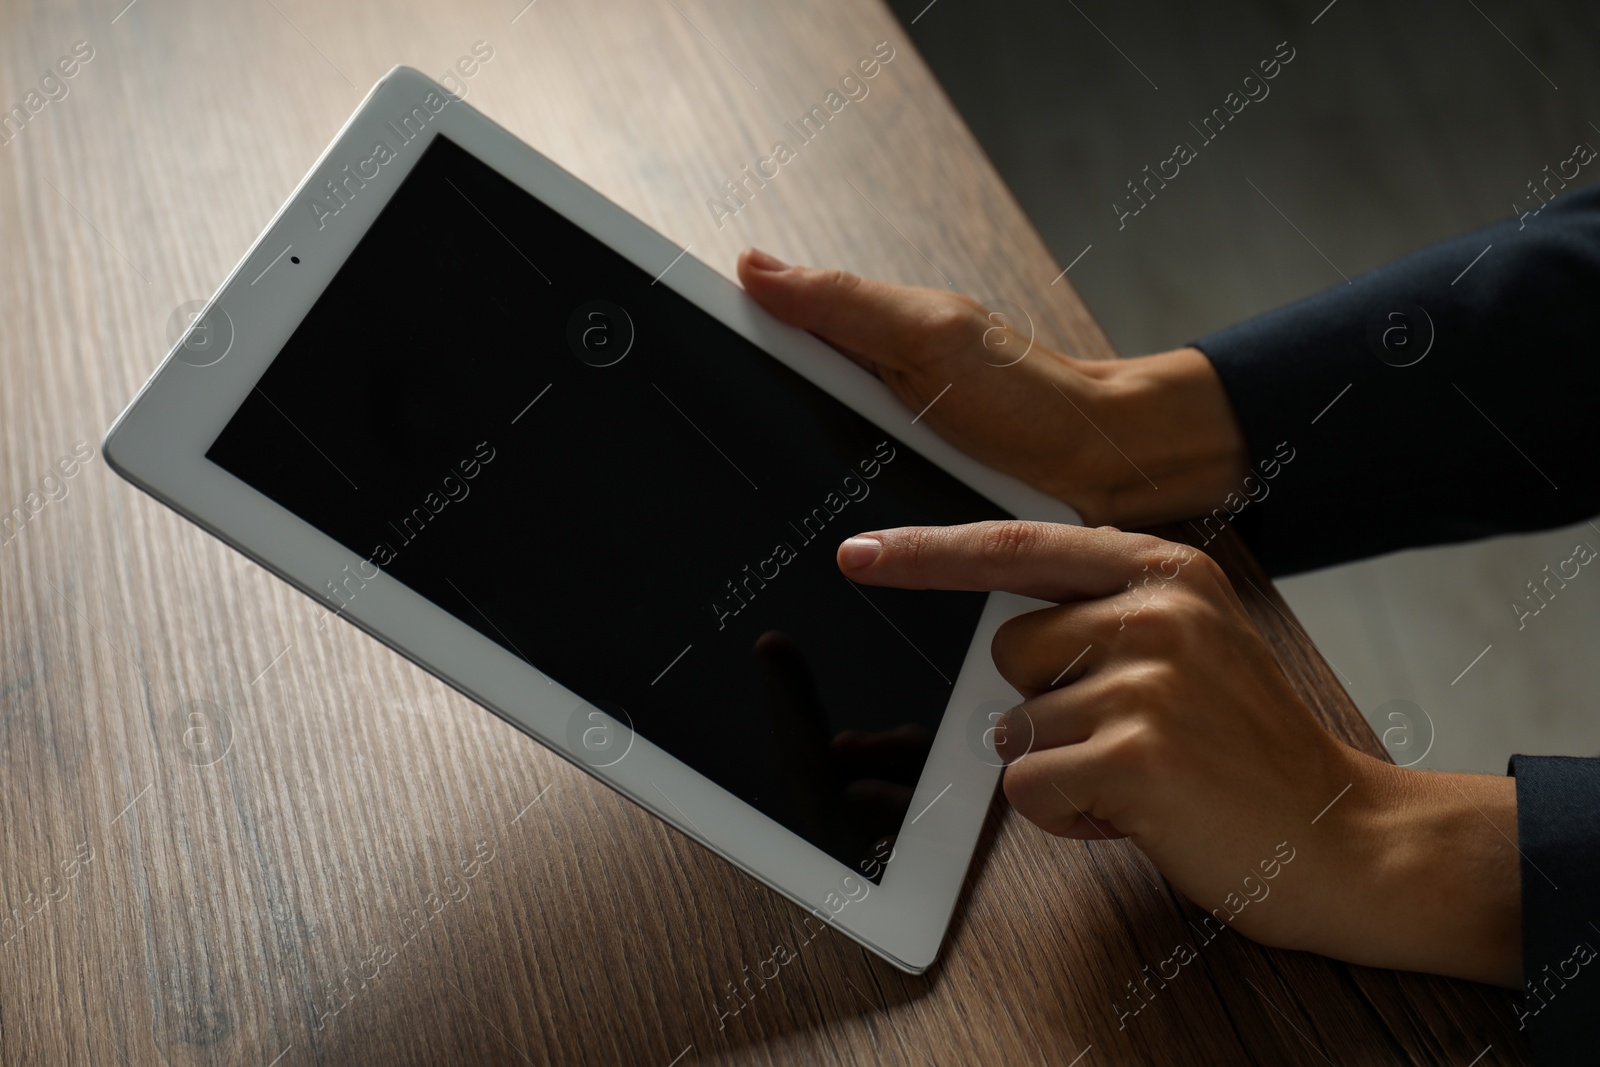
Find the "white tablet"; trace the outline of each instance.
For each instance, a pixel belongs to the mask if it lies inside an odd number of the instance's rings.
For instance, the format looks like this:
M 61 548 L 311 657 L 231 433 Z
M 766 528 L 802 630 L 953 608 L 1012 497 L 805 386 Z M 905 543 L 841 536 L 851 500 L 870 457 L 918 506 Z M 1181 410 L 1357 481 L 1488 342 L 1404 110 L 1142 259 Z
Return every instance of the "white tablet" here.
M 966 458 L 928 431 L 876 380 L 811 336 L 776 322 L 727 280 L 416 71 L 397 67 L 378 84 L 105 439 L 106 460 L 121 475 L 817 917 L 912 973 L 936 958 L 1001 769 L 990 736 L 994 716 L 1018 700 L 988 656 L 995 627 L 1035 602 L 1004 595 L 856 587 L 836 569 L 837 543 L 860 530 L 1016 516 L 1077 522 L 1070 509 Z

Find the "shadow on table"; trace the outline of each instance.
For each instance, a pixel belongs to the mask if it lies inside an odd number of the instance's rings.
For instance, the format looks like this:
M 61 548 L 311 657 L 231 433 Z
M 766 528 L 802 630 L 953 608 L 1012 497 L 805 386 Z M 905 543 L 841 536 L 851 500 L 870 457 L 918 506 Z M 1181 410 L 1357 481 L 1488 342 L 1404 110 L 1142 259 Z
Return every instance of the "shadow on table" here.
M 308 1050 L 319 1063 L 382 1062 L 607 1063 L 678 1064 L 751 1058 L 748 1048 L 797 1036 L 819 1048 L 790 1050 L 800 1060 L 824 1059 L 820 1045 L 854 1046 L 869 1054 L 872 1029 L 847 1024 L 860 1017 L 881 1029 L 885 1010 L 927 994 L 942 981 L 939 962 L 924 976 L 906 975 L 587 776 L 562 764 L 550 798 L 519 821 L 459 901 L 450 903 L 407 944 L 394 943 L 393 959 L 333 1017 L 319 1004 L 309 1018 Z M 960 937 L 973 890 L 1001 826 L 1002 800 L 990 811 L 954 914 L 947 947 Z

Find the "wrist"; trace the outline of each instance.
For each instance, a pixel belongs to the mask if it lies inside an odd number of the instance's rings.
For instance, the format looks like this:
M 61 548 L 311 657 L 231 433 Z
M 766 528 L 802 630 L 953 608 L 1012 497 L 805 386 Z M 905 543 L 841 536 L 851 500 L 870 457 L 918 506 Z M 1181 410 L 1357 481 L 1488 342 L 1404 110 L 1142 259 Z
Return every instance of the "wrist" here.
M 1097 382 L 1098 405 L 1105 417 L 1104 430 L 1127 462 L 1113 463 L 1106 476 L 1101 515 L 1095 521 L 1120 526 L 1138 526 L 1182 519 L 1209 512 L 1231 492 L 1238 492 L 1250 468 L 1249 450 L 1226 390 L 1209 359 L 1193 347 L 1153 355 L 1078 366 Z
M 1352 789 L 1317 825 L 1322 842 L 1307 842 L 1330 859 L 1319 894 L 1327 911 L 1326 921 L 1307 925 L 1307 944 L 1294 946 L 1364 965 L 1425 972 L 1513 987 L 1521 982 L 1521 895 L 1514 778 L 1403 769 L 1352 751 Z

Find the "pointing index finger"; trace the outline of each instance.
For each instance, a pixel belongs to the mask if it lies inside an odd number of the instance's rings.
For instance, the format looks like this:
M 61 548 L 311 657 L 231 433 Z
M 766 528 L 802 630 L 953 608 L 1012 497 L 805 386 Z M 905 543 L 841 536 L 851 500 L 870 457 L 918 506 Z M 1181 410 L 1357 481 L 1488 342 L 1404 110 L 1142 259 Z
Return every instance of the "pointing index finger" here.
M 861 534 L 842 542 L 836 556 L 842 573 L 857 583 L 901 588 L 991 591 L 999 590 L 1059 603 L 1109 596 L 1125 588 L 1129 578 L 1151 562 L 1153 554 L 1176 548 L 1152 536 L 1042 522 L 1007 520 L 952 526 L 904 527 Z

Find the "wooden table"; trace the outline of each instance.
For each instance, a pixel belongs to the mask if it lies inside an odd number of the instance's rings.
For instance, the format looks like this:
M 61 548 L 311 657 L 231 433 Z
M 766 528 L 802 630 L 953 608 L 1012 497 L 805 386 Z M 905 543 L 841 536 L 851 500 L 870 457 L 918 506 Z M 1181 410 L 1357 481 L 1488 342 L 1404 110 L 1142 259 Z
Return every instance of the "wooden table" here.
M 111 475 L 97 455 L 64 479 L 44 476 L 81 441 L 93 446 L 169 347 L 174 310 L 211 292 L 376 79 L 398 61 L 440 77 L 480 41 L 493 55 L 460 80 L 471 102 L 722 271 L 751 242 L 790 258 L 1010 300 L 1028 310 L 1045 340 L 1081 356 L 1114 354 L 901 31 L 878 3 L 669 0 L 335 4 L 307 1 L 97 0 L 0 12 L 0 105 L 30 112 L 0 151 L 0 505 L 24 507 L 26 519 L 0 550 L 0 882 L 11 917 L 0 931 L 0 1063 L 639 1063 L 1450 1064 L 1523 1062 L 1509 995 L 1470 984 L 1356 968 L 1221 937 L 1121 1030 L 1113 1004 L 1181 939 L 1197 909 L 1177 898 L 1131 846 L 1052 840 L 996 803 L 940 966 L 912 979 L 830 932 L 720 1025 L 714 993 L 791 934 L 801 912 L 348 626 Z M 1349 699 L 1249 557 L 1232 543 L 1222 550 L 1255 619 L 1330 730 L 1372 752 L 1381 751 Z M 731 218 L 705 203 L 884 40 L 896 55 L 816 142 Z M 82 40 L 93 57 L 31 99 L 44 71 Z

